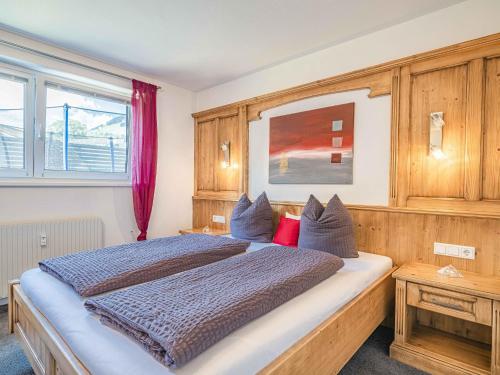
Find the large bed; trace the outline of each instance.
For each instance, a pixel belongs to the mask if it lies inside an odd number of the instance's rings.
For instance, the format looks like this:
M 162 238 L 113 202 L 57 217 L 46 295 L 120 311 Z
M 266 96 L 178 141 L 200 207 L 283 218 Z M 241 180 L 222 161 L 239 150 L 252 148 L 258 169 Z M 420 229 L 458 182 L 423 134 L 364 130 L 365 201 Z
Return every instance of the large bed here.
M 20 282 L 14 282 L 11 286 L 10 316 L 11 330 L 16 332 L 36 373 L 93 374 L 234 374 L 275 373 L 301 373 L 312 371 L 316 373 L 336 373 L 388 314 L 394 294 L 394 284 L 390 276 L 393 266 L 390 258 L 360 251 L 360 258 L 344 259 L 345 266 L 334 275 L 311 289 L 234 332 L 182 367 L 175 369 L 166 367 L 158 362 L 135 342 L 121 333 L 101 324 L 98 319 L 83 307 L 83 300 L 72 288 L 48 274 L 36 269 L 29 270 L 22 275 Z M 253 243 L 248 251 L 257 251 L 268 244 Z

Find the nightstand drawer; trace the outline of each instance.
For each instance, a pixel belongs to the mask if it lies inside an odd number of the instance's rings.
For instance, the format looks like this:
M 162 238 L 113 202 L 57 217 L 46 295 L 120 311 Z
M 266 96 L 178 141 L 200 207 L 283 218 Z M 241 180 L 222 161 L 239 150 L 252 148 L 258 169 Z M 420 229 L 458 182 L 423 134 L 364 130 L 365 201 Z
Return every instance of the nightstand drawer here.
M 492 301 L 488 299 L 461 293 L 409 282 L 407 284 L 407 304 L 413 306 L 462 319 L 491 326 L 492 322 Z

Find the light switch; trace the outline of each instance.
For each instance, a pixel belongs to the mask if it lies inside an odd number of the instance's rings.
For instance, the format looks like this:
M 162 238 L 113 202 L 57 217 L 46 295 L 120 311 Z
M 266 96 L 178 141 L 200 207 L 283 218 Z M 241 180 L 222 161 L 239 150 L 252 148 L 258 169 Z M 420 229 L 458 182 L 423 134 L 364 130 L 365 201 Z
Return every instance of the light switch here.
M 459 257 L 460 255 L 460 250 L 457 246 L 451 245 L 447 245 L 446 248 L 446 255 L 455 257 Z
M 434 254 L 442 255 L 446 255 L 446 244 L 435 242 L 434 245 Z

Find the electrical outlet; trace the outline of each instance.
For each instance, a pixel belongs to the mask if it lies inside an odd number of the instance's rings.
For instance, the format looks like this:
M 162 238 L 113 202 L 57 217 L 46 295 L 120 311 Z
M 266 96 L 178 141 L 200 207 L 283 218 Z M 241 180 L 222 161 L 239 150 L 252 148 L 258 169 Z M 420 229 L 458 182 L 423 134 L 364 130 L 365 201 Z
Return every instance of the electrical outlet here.
M 216 223 L 220 223 L 224 224 L 225 222 L 225 217 L 220 215 L 213 215 L 212 217 L 212 221 Z
M 475 247 L 463 246 L 461 247 L 460 248 L 460 256 L 461 258 L 470 259 L 475 259 Z
M 475 257 L 475 249 L 474 247 L 459 245 L 450 244 L 434 242 L 434 254 L 454 257 L 473 260 Z

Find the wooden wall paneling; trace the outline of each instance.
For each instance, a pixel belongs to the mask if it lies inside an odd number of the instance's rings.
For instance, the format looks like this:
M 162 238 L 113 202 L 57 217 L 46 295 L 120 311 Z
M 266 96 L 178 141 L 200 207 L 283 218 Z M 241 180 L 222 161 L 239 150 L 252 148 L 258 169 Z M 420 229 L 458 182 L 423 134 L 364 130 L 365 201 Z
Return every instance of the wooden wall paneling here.
M 439 265 L 453 264 L 459 268 L 489 275 L 500 275 L 500 163 L 500 34 L 488 37 L 303 85 L 194 114 L 197 125 L 196 140 L 196 171 L 195 196 L 193 200 L 193 225 L 197 227 L 209 225 L 217 229 L 228 229 L 231 211 L 239 194 L 248 191 L 248 122 L 258 118 L 261 111 L 294 101 L 335 92 L 369 88 L 372 96 L 392 93 L 390 188 L 388 192 L 390 207 L 348 205 L 354 221 L 357 244 L 360 249 L 389 256 L 398 264 L 415 261 Z M 239 140 L 237 177 L 218 172 L 218 144 L 228 133 Z M 428 155 L 429 113 L 443 110 L 445 121 L 443 147 L 446 159 L 437 161 Z M 444 242 L 468 245 L 477 248 L 475 261 L 433 255 L 433 242 Z M 273 202 L 275 224 L 286 211 L 299 214 L 303 207 L 303 203 L 285 202 Z M 225 215 L 227 224 L 211 223 L 213 214 Z M 232 144 L 232 157 L 234 161 L 236 146 Z
M 215 179 L 216 179 L 215 157 L 216 143 L 216 125 L 217 119 L 198 123 L 196 131 L 197 135 L 197 141 L 196 158 L 197 162 L 196 173 L 197 173 L 196 178 L 197 181 L 196 186 L 197 192 L 202 191 L 214 191 L 216 187 Z
M 389 239 L 388 234 L 388 224 L 389 216 L 387 212 L 379 211 L 350 210 L 353 219 L 356 239 L 356 245 L 359 250 L 370 252 L 382 255 L 388 255 L 388 245 Z
M 490 103 L 488 114 L 493 113 L 497 106 L 494 97 L 486 101 L 484 94 L 484 75 L 485 61 L 495 61 L 500 53 L 500 33 L 491 36 L 348 73 L 201 112 L 193 115 L 199 123 L 237 117 L 240 123 L 241 167 L 234 175 L 238 175 L 238 188 L 234 189 L 234 180 L 229 188 L 217 183 L 217 179 L 229 175 L 228 171 L 218 171 L 215 176 L 215 187 L 211 190 L 197 189 L 195 194 L 226 198 L 233 197 L 248 191 L 248 165 L 247 161 L 248 133 L 248 122 L 258 118 L 261 111 L 305 98 L 337 92 L 366 88 L 370 89 L 370 96 L 392 94 L 391 155 L 389 201 L 389 206 L 485 213 L 500 216 L 500 202 L 491 202 L 499 199 L 498 182 L 491 182 L 500 174 L 495 172 L 498 162 L 482 163 L 485 159 L 497 160 L 489 156 L 498 154 L 499 147 L 495 147 L 495 135 L 490 136 L 490 124 L 482 137 L 483 102 Z M 441 110 L 445 111 L 444 146 L 448 158 L 438 161 L 428 156 L 428 142 L 429 112 Z M 485 140 L 484 152 L 492 155 L 481 157 L 483 136 Z M 482 185 L 486 188 L 484 200 L 482 200 Z M 487 64 L 489 72 L 494 64 Z M 489 84 L 487 92 L 494 91 Z M 496 77 L 495 73 L 489 73 L 489 77 Z
M 482 170 L 481 164 L 482 160 L 482 146 L 483 102 L 485 71 L 484 60 L 481 58 L 472 60 L 468 63 L 467 82 L 467 98 L 465 140 L 465 149 L 464 172 L 465 176 L 464 185 L 464 197 L 466 200 L 479 201 L 482 196 L 481 192 Z
M 200 139 L 199 128 L 199 123 L 197 118 L 195 118 L 194 121 L 194 132 L 193 130 L 194 136 L 194 166 L 193 170 L 194 174 L 193 179 L 194 180 L 193 187 L 193 194 L 194 196 L 198 195 L 198 187 L 199 185 L 198 180 L 198 176 L 200 164 L 199 160 L 200 154 L 199 156 L 199 151 L 200 143 L 203 141 Z
M 411 61 L 411 73 L 414 74 L 456 66 L 466 64 L 471 61 L 489 56 L 498 56 L 500 53 L 500 43 L 497 41 L 476 39 L 465 48 L 461 48 L 455 49 L 451 48 L 447 50 L 443 48 L 442 53 L 428 54 L 428 58 L 418 59 Z M 494 34 L 498 36 L 499 34 Z
M 334 93 L 362 89 L 370 89 L 369 97 L 373 97 L 390 94 L 392 87 L 392 73 L 391 69 L 381 69 L 373 73 L 360 71 L 354 76 L 344 75 L 325 80 L 321 80 L 301 87 L 281 91 L 276 95 L 264 101 L 260 101 L 248 104 L 248 120 L 253 121 L 259 119 L 261 112 L 288 103 L 301 100 L 312 97 Z
M 219 172 L 221 167 L 219 160 L 220 152 L 219 145 L 219 134 L 220 122 L 221 120 L 219 116 L 213 120 L 214 125 L 211 135 L 210 133 L 210 138 L 213 142 L 211 146 L 212 147 L 213 157 L 212 170 L 214 182 L 212 191 L 219 192 L 219 180 L 220 174 Z M 205 171 L 209 174 L 209 170 Z
M 399 120 L 397 123 L 398 128 L 397 157 L 396 169 L 392 170 L 390 178 L 391 181 L 396 181 L 396 205 L 400 207 L 405 207 L 409 193 L 410 154 L 410 102 L 411 80 L 409 66 L 402 66 L 400 73 L 400 81 L 399 94 L 400 98 L 399 105 Z
M 497 248 L 500 241 L 500 218 L 479 217 L 442 213 L 423 212 L 419 210 L 410 210 L 406 209 L 347 205 L 353 219 L 357 246 L 360 250 L 388 256 L 398 265 L 410 262 L 433 264 L 440 266 L 451 264 L 460 269 L 490 275 L 500 276 L 500 253 Z M 193 215 L 195 228 L 209 225 L 217 229 L 229 229 L 229 220 L 235 201 L 229 200 L 194 199 L 193 206 L 194 210 Z M 476 248 L 476 260 L 469 260 L 437 255 L 433 253 L 433 242 L 439 242 L 468 245 Z M 280 215 L 284 215 L 288 212 L 299 215 L 303 209 L 304 203 L 280 202 L 272 202 L 274 214 L 274 223 L 277 224 Z M 226 216 L 226 225 L 211 223 L 212 214 L 222 215 Z
M 500 58 L 498 58 L 488 59 L 486 63 L 485 104 L 484 139 L 484 150 L 482 163 L 483 167 L 482 181 L 483 199 L 500 200 Z
M 238 115 L 238 106 L 234 104 L 230 104 L 225 106 L 205 111 L 191 115 L 199 122 L 204 122 L 213 120 L 217 118 L 229 117 Z
M 386 252 L 393 260 L 396 264 L 401 265 L 407 262 L 423 262 L 426 256 L 430 250 L 430 246 L 425 239 L 425 232 L 429 230 L 429 221 L 432 221 L 433 216 L 421 215 L 415 215 L 403 213 L 391 213 L 389 216 L 387 229 L 388 233 L 388 248 Z
M 248 183 L 249 161 L 249 125 L 247 115 L 247 108 L 245 105 L 241 105 L 238 112 L 239 124 L 239 132 L 241 149 L 240 151 L 241 153 L 239 171 L 240 180 L 239 185 L 239 194 L 248 193 Z
M 201 228 L 208 226 L 211 228 L 221 230 L 230 230 L 230 217 L 235 204 L 235 202 L 233 201 L 214 199 L 193 199 L 193 228 Z M 213 215 L 225 216 L 225 223 L 216 223 L 211 220 Z
M 236 196 L 239 190 L 240 178 L 241 150 L 241 144 L 239 120 L 238 116 L 233 116 L 229 117 L 219 118 L 216 133 L 217 140 L 216 144 L 217 154 L 215 168 L 217 179 L 216 191 L 229 193 L 227 194 Z M 219 146 L 226 141 L 230 141 L 230 154 L 231 166 L 226 168 L 221 167 L 224 159 L 223 153 Z
M 423 197 L 443 197 L 464 198 L 464 168 L 467 89 L 467 65 L 462 65 L 455 67 L 412 75 L 410 99 L 410 158 L 411 162 L 410 175 L 410 196 Z M 446 155 L 444 159 L 437 160 L 429 155 L 429 116 L 431 112 L 443 112 L 445 124 L 443 131 L 443 151 Z
M 398 145 L 399 129 L 400 89 L 400 82 L 401 68 L 397 67 L 392 70 L 391 107 L 391 144 L 390 165 L 389 198 L 389 206 L 397 206 L 398 169 Z

